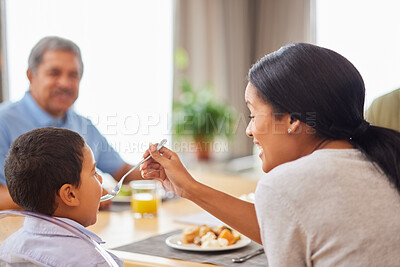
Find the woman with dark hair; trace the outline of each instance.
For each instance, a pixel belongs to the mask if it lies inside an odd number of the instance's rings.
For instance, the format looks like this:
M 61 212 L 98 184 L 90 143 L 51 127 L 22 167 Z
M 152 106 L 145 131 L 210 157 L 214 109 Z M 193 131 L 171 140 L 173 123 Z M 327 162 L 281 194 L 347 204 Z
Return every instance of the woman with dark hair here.
M 160 154 L 152 145 L 148 152 L 154 158 L 142 166 L 143 177 L 161 180 L 164 185 L 174 190 L 177 194 L 194 202 L 226 223 L 264 246 L 270 266 L 399 266 L 400 259 L 400 133 L 389 129 L 372 126 L 363 118 L 363 111 L 365 90 L 362 78 L 354 66 L 346 59 L 333 51 L 309 44 L 299 43 L 286 46 L 275 52 L 264 57 L 249 70 L 249 82 L 245 92 L 245 100 L 252 115 L 246 133 L 260 149 L 263 170 L 267 173 L 259 182 L 256 191 L 255 205 L 240 200 L 197 182 L 186 170 L 175 153 L 163 147 Z

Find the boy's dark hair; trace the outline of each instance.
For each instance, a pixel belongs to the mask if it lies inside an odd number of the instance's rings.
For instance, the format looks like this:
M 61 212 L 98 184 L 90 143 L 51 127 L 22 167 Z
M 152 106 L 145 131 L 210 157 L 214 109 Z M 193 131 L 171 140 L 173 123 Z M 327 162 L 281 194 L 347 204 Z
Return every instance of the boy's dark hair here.
M 19 136 L 12 144 L 5 161 L 5 173 L 7 185 L 11 196 L 14 202 L 27 211 L 32 211 L 52 215 L 57 207 L 55 203 L 55 197 L 63 184 L 71 184 L 75 186 L 80 186 L 80 175 L 82 167 L 83 155 L 83 149 L 85 145 L 84 139 L 77 133 L 66 129 L 50 127 L 36 129 Z

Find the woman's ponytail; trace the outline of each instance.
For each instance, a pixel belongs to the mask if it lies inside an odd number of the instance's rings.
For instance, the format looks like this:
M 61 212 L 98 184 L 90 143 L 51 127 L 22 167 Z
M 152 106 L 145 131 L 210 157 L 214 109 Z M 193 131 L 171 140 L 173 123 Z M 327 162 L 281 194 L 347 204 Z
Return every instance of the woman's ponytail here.
M 368 159 L 377 164 L 388 177 L 400 194 L 400 132 L 386 128 L 374 126 L 369 126 L 365 132 L 356 138 L 350 141 L 354 146 L 362 151 L 366 155 Z

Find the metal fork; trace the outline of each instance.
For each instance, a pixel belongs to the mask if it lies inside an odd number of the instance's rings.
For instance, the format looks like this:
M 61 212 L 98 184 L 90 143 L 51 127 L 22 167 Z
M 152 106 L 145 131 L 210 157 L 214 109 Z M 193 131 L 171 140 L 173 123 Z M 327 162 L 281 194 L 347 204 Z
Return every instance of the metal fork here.
M 251 253 L 241 257 L 235 258 L 232 259 L 232 262 L 235 263 L 241 263 L 251 258 L 260 254 L 264 253 L 264 249 L 262 248 L 259 249 Z
M 120 192 L 124 179 L 134 170 L 139 166 L 146 161 L 151 158 L 150 154 L 149 156 L 143 159 L 126 173 L 120 180 L 115 187 L 109 194 L 105 195 L 100 198 L 100 202 L 106 201 L 113 198 Z M 168 140 L 164 139 L 157 145 L 157 150 L 160 150 Z

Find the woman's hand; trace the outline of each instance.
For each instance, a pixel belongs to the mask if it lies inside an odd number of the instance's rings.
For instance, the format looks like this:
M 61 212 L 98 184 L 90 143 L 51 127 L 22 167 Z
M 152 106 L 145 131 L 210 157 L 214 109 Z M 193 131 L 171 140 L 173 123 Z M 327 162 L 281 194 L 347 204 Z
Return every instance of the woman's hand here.
M 151 145 L 144 155 L 145 158 L 150 154 L 152 158 L 147 161 L 141 165 L 141 174 L 144 179 L 152 179 L 159 180 L 163 185 L 165 187 L 173 191 L 176 195 L 187 198 L 188 193 L 187 188 L 188 189 L 190 185 L 196 182 L 193 178 L 188 172 L 181 162 L 177 154 L 165 147 L 162 147 L 158 152 L 155 145 Z

